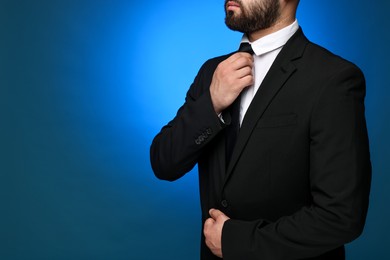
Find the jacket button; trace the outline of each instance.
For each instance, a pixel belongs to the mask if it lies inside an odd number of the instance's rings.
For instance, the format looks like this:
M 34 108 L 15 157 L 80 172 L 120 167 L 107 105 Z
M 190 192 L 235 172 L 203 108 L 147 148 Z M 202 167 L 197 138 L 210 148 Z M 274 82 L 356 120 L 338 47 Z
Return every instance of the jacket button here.
M 223 200 L 222 199 L 221 204 L 224 208 L 227 208 L 228 207 L 228 203 L 227 200 Z

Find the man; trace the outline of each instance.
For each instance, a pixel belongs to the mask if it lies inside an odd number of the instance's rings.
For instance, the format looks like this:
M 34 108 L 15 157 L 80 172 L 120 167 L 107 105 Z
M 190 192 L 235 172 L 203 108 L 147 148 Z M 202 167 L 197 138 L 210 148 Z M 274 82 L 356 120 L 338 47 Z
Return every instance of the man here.
M 203 226 L 201 259 L 251 260 L 306 259 L 345 259 L 344 244 L 353 240 L 361 234 L 367 213 L 371 174 L 368 142 L 364 112 L 365 82 L 361 71 L 353 64 L 308 41 L 298 24 L 295 17 L 299 0 L 243 0 L 225 2 L 226 23 L 229 28 L 244 33 L 242 43 L 250 43 L 254 53 L 249 49 L 209 60 L 203 65 L 188 92 L 184 103 L 173 120 L 167 124 L 155 138 L 151 146 L 151 164 L 157 178 L 173 181 L 181 177 L 198 163 Z

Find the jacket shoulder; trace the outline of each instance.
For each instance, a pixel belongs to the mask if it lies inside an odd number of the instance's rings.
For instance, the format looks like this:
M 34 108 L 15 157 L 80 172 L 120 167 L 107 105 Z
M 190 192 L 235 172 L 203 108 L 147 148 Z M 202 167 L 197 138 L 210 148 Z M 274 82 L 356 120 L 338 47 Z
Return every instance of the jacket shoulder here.
M 312 66 L 313 69 L 317 67 L 322 68 L 322 73 L 326 74 L 328 73 L 332 74 L 336 72 L 341 70 L 350 69 L 355 71 L 360 74 L 362 74 L 361 70 L 357 65 L 350 61 L 315 43 L 309 42 L 306 48 L 304 57 L 303 61 L 305 61 L 308 66 Z

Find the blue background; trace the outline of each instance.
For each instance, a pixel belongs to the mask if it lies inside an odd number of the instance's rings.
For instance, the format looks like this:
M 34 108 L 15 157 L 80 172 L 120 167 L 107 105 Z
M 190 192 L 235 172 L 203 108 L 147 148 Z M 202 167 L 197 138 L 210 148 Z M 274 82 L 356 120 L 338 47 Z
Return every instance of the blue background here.
M 239 33 L 229 31 L 224 24 L 223 1 L 194 1 L 54 0 L 0 0 L 0 259 L 199 259 L 200 219 L 196 170 L 173 184 L 156 180 L 149 165 L 149 146 L 153 137 L 165 123 L 173 117 L 200 66 L 206 59 L 235 50 L 241 37 Z M 370 209 L 364 234 L 347 247 L 349 259 L 390 259 L 390 245 L 389 144 L 389 106 L 390 44 L 388 24 L 390 3 L 386 0 L 366 1 L 329 0 L 325 1 L 301 1 L 297 19 L 311 40 L 352 61 L 362 68 L 367 80 L 366 112 L 369 130 L 373 169 L 373 179 Z

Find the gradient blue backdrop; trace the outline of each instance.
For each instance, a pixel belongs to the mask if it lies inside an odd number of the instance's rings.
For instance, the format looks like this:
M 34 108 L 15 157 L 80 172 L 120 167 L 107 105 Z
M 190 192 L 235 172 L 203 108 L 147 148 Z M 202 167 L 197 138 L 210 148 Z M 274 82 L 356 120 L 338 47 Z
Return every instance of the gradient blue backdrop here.
M 241 34 L 229 31 L 224 24 L 223 1 L 194 1 L 68 0 L 0 0 L 0 259 L 12 260 L 27 259 L 121 259 L 150 260 L 199 259 L 200 219 L 196 170 L 174 183 L 162 182 L 155 179 L 149 165 L 149 145 L 155 134 L 175 113 L 184 100 L 185 93 L 202 63 L 207 59 L 236 50 Z M 301 1 L 298 19 L 308 37 L 360 66 L 366 75 L 368 90 L 366 101 L 373 167 L 373 178 L 371 203 L 365 232 L 358 240 L 348 245 L 348 259 L 390 259 L 390 246 L 389 144 L 389 83 L 390 65 L 389 13 L 390 5 L 387 0 L 367 1 L 328 0 L 324 1 Z

